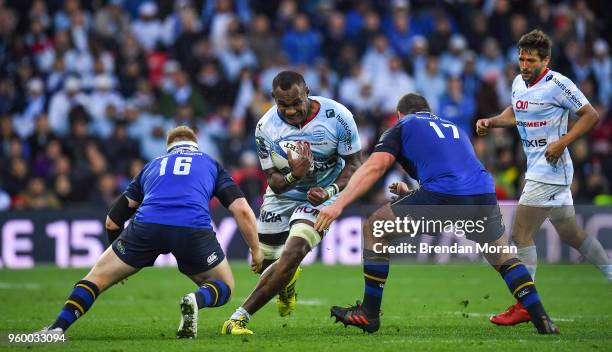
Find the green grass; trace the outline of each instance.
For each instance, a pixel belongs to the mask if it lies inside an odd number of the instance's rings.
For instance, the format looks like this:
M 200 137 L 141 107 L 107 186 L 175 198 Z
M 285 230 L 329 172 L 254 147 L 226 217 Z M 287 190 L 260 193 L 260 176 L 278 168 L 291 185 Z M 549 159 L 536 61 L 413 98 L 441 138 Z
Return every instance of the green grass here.
M 488 322 L 488 315 L 506 308 L 512 301 L 502 280 L 495 271 L 483 265 L 397 265 L 392 267 L 385 294 L 381 331 L 369 336 L 356 329 L 333 323 L 329 316 L 329 305 L 349 305 L 362 296 L 361 267 L 328 267 L 320 265 L 306 267 L 298 284 L 300 303 L 290 318 L 279 318 L 273 301 L 256 314 L 249 325 L 256 333 L 249 337 L 220 336 L 219 331 L 222 324 L 253 288 L 258 278 L 243 264 L 233 263 L 237 286 L 233 300 L 224 307 L 202 310 L 200 314 L 199 335 L 197 340 L 176 340 L 174 336 L 179 317 L 178 300 L 185 293 L 195 289 L 190 281 L 172 268 L 149 268 L 103 294 L 86 316 L 78 321 L 68 332 L 69 343 L 59 345 L 32 346 L 30 350 L 78 351 L 242 351 L 330 351 L 477 350 L 548 350 L 553 351 L 612 350 L 612 288 L 594 267 L 584 265 L 564 266 L 540 266 L 538 274 L 538 288 L 546 307 L 561 329 L 561 336 L 538 336 L 530 323 L 512 327 L 497 327 Z M 35 331 L 52 322 L 74 283 L 85 274 L 87 270 L 65 270 L 43 267 L 30 270 L 0 270 L 0 333 L 4 334 L 0 349 L 26 350 L 27 346 L 7 345 L 5 333 Z

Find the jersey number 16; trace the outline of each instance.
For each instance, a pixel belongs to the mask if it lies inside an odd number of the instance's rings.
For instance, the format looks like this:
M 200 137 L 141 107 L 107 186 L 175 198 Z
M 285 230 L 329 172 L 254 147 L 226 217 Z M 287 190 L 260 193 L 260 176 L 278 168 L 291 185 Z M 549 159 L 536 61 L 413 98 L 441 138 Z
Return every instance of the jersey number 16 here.
M 173 173 L 175 175 L 189 175 L 191 167 L 192 157 L 177 157 L 174 162 Z M 168 157 L 161 159 L 159 176 L 165 175 L 166 171 L 166 166 L 168 161 Z

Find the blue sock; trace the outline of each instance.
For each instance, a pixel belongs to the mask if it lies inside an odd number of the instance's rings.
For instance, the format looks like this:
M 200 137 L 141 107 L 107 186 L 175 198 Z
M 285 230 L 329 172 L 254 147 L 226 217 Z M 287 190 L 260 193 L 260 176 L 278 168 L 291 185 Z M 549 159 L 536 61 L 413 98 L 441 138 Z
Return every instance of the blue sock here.
M 212 281 L 204 283 L 198 290 L 194 292 L 196 297 L 197 304 L 199 309 L 206 307 L 218 307 L 223 305 L 227 303 L 231 295 L 231 290 L 229 286 L 224 282 L 220 280 L 212 280 Z
M 530 314 L 532 320 L 536 326 L 543 320 L 548 318 L 548 317 L 538 294 L 532 278 L 527 269 L 518 258 L 513 258 L 501 265 L 499 271 L 510 291 L 513 295 Z
M 376 253 L 371 250 L 364 249 L 363 252 L 363 267 L 365 283 L 364 296 L 362 306 L 367 315 L 377 317 L 379 316 L 384 286 L 388 275 L 389 267 L 389 258 Z
M 63 308 L 59 314 L 56 320 L 50 327 L 52 329 L 59 327 L 66 331 L 75 321 L 86 313 L 90 308 L 99 294 L 99 288 L 93 283 L 86 280 L 82 280 L 76 283 Z

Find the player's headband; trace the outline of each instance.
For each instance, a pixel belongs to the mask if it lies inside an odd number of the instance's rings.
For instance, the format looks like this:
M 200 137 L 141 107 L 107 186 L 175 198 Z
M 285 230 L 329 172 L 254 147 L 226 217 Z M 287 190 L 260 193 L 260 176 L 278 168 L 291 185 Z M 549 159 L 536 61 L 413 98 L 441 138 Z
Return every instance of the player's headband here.
M 198 145 L 196 142 L 190 141 L 181 140 L 181 141 L 174 142 L 170 144 L 167 148 L 167 152 L 169 152 L 174 149 L 177 148 L 186 148 L 194 150 L 198 150 Z

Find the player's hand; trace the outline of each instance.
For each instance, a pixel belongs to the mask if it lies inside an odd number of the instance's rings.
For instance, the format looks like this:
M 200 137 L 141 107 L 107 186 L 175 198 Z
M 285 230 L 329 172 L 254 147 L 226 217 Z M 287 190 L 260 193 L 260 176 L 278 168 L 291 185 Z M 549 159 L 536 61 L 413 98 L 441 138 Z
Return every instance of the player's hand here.
M 261 269 L 263 264 L 264 256 L 263 252 L 261 248 L 258 248 L 256 251 L 250 250 L 251 258 L 251 270 L 255 273 L 259 273 Z
M 546 161 L 551 164 L 556 164 L 559 158 L 560 158 L 566 147 L 566 146 L 561 140 L 557 140 L 557 141 L 550 143 L 547 148 L 545 154 Z
M 287 150 L 288 163 L 291 169 L 291 172 L 293 176 L 299 179 L 303 178 L 307 174 L 311 167 L 313 158 L 312 153 L 309 146 L 305 143 L 300 141 L 297 142 L 298 154 L 294 159 L 292 152 L 289 150 Z
M 479 136 L 482 136 L 487 135 L 488 131 L 491 127 L 491 124 L 489 119 L 479 119 L 476 124 L 476 131 Z
M 312 204 L 316 206 L 317 206 L 323 203 L 329 199 L 329 195 L 327 191 L 324 189 L 320 187 L 313 187 L 308 191 L 307 196 L 307 200 Z
M 409 188 L 407 184 L 403 182 L 395 182 L 389 186 L 389 191 L 394 194 L 401 197 L 402 196 L 409 192 Z
M 321 209 L 320 213 L 317 217 L 314 227 L 316 231 L 321 232 L 325 231 L 331 224 L 331 223 L 341 215 L 343 209 L 335 203 Z

